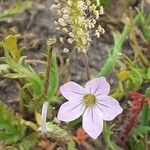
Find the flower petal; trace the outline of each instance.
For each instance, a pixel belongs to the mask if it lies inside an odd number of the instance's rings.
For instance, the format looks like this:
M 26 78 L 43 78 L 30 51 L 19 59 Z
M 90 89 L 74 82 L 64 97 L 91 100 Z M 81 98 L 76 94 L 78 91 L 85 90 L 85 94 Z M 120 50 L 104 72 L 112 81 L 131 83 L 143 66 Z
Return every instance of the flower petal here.
M 123 111 L 123 110 L 119 104 L 119 102 L 115 99 L 109 96 L 107 96 L 103 98 L 98 100 L 97 99 L 97 103 L 95 107 L 95 108 L 97 112 L 97 114 L 105 120 L 110 121 L 108 120 L 112 120 Z
M 57 118 L 62 121 L 69 122 L 76 119 L 81 116 L 85 109 L 85 107 L 82 102 L 83 101 L 75 102 L 74 103 L 69 101 L 70 102 L 64 102 L 66 103 L 62 104 L 59 110 Z
M 60 91 L 63 96 L 68 100 L 75 101 L 73 100 L 77 101 L 82 99 L 85 93 L 85 89 L 81 86 L 74 82 L 70 81 L 71 82 L 68 82 L 62 86 L 60 87 Z
M 83 123 L 83 128 L 88 135 L 94 139 L 95 139 L 99 136 L 103 129 L 103 119 L 100 118 L 97 114 L 96 112 L 95 114 L 95 109 L 90 107 L 86 109 L 83 115 L 83 120 L 82 125 Z
M 88 92 L 89 94 L 89 92 L 95 95 L 101 95 L 99 94 L 104 95 L 108 95 L 110 91 L 110 86 L 108 82 L 107 82 L 105 77 L 99 77 L 101 78 L 96 78 L 87 82 L 85 86 L 86 92 Z

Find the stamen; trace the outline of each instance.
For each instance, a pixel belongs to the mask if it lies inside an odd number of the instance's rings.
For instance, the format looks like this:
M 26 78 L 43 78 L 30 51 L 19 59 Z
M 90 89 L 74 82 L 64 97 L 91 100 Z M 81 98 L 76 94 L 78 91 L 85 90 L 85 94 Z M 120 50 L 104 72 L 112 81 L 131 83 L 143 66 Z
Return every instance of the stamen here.
M 86 107 L 95 105 L 96 101 L 96 97 L 95 96 L 91 94 L 86 94 L 88 95 L 85 95 L 83 99 L 84 99 L 84 104 L 85 102 Z

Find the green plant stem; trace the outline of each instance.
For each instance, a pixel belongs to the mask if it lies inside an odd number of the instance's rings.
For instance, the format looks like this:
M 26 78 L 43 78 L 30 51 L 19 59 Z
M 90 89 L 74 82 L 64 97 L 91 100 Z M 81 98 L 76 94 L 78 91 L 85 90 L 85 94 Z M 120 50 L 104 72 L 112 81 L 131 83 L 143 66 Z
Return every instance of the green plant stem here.
M 104 66 L 98 74 L 98 76 L 104 76 L 106 75 L 112 70 L 116 63 L 118 59 L 118 55 L 119 57 L 118 53 L 120 53 L 122 45 L 125 40 L 131 29 L 131 25 L 127 24 L 126 24 L 120 37 L 118 37 L 114 34 L 113 33 L 115 41 L 115 42 L 113 50 L 113 52 L 109 57 L 107 60 L 106 64 Z M 134 19 L 134 23 L 136 23 L 139 18 L 138 14 Z
M 90 70 L 88 60 L 87 54 L 86 53 L 82 53 L 85 66 L 86 73 L 87 77 L 87 80 L 90 80 Z

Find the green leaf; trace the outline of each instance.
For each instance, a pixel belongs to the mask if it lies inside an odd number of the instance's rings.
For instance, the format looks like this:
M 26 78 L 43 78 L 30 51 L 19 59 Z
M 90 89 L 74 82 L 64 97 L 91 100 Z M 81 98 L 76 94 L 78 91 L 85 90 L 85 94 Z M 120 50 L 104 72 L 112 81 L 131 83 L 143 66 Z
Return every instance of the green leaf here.
M 139 19 L 138 23 L 143 34 L 146 40 L 150 43 L 150 31 L 149 27 L 150 21 L 150 14 L 146 13 L 148 14 L 146 14 L 143 7 L 140 8 L 142 9 L 137 9 L 138 15 L 139 15 Z
M 11 6 L 11 7 L 7 9 L 2 13 L 0 15 L 0 21 L 7 21 L 18 14 L 19 14 L 23 12 L 30 7 L 31 7 L 32 3 L 32 1 L 31 0 L 28 0 L 24 1 L 18 1 L 12 5 Z
M 148 69 L 147 67 L 146 73 L 147 71 L 146 75 L 148 76 L 146 76 L 149 81 L 150 79 L 150 66 Z
M 144 126 L 149 126 L 149 119 L 150 111 L 149 104 L 147 103 L 145 103 L 143 107 L 143 109 L 141 115 L 141 123 L 140 124 Z M 150 97 L 150 88 L 147 88 L 145 91 L 145 95 L 148 97 Z
M 75 144 L 75 142 L 74 141 L 70 141 L 67 146 L 67 149 L 70 150 L 75 150 L 76 149 Z
M 149 124 L 149 113 L 150 115 L 149 110 L 149 106 L 146 102 L 143 107 L 142 114 L 141 112 L 140 124 L 144 126 L 148 126 Z
M 133 91 L 137 91 L 141 85 L 143 81 L 143 77 L 141 73 L 140 72 L 139 68 L 137 68 L 134 66 L 130 66 L 130 74 L 128 78 L 128 79 L 125 84 L 126 88 L 126 90 L 127 88 L 129 92 L 129 90 Z
M 7 73 L 9 74 L 5 74 L 3 77 L 14 79 L 21 78 L 25 78 L 27 76 L 25 74 L 21 74 L 13 73 Z
M 150 132 L 150 127 L 146 126 L 140 126 L 136 128 L 133 128 L 129 136 L 128 140 L 130 147 L 131 150 L 145 150 L 146 148 L 145 139 L 145 135 L 149 133 L 147 132 Z
M 51 138 L 51 136 L 61 140 L 67 143 L 68 147 L 68 150 L 74 150 L 75 149 L 75 145 L 74 142 L 71 137 L 65 130 L 61 129 L 58 125 L 54 124 L 51 122 L 47 122 L 47 127 L 48 133 L 50 136 Z
M 145 91 L 146 96 L 150 98 L 150 87 L 148 87 Z
M 22 139 L 24 135 L 25 131 L 25 127 L 23 123 L 22 125 L 17 119 L 16 121 L 15 117 L 11 111 L 7 108 L 6 108 L 2 102 L 0 102 L 0 113 L 1 111 L 0 116 L 0 140 L 7 142 L 5 143 L 11 144 L 16 142 Z
M 4 46 L 4 50 L 6 50 L 11 54 L 12 58 L 16 61 L 18 61 L 18 60 L 20 57 L 20 51 L 17 45 L 17 40 L 16 36 L 11 35 L 7 36 L 4 40 L 3 45 Z
M 30 85 L 31 85 L 29 90 L 33 91 L 33 92 L 36 96 L 41 95 L 41 94 L 43 90 L 43 85 L 41 80 L 39 76 L 31 67 L 32 66 L 26 65 L 28 64 L 23 63 L 23 58 L 21 57 L 18 61 L 17 63 L 14 59 L 12 59 L 7 51 L 5 51 L 5 56 L 2 60 L 7 64 L 8 64 L 13 73 L 11 74 L 5 75 L 5 77 L 14 78 L 23 78 L 27 79 L 25 81 L 26 84 L 30 83 Z
M 140 136 L 141 137 L 145 137 L 143 135 L 149 132 L 150 132 L 150 127 L 146 126 L 140 126 L 138 127 L 133 129 L 131 133 L 132 136 L 136 137 Z
M 109 126 L 104 122 L 104 126 L 103 135 L 104 140 L 110 150 L 123 150 L 123 149 L 115 144 L 111 139 L 111 134 L 112 134 L 111 130 L 114 126 L 113 124 L 111 127 L 107 127 Z
M 53 53 L 52 58 L 52 67 L 50 71 L 50 83 L 48 91 L 48 100 L 51 101 L 52 101 L 58 87 L 58 69 L 56 57 L 56 54 Z
M 5 64 L 0 64 L 0 75 L 2 76 L 8 73 L 9 73 L 9 68 L 10 70 L 9 65 Z
M 23 149 L 24 150 L 29 150 L 37 143 L 38 139 L 38 137 L 36 133 L 31 133 L 31 134 L 24 138 L 22 142 L 19 144 Z

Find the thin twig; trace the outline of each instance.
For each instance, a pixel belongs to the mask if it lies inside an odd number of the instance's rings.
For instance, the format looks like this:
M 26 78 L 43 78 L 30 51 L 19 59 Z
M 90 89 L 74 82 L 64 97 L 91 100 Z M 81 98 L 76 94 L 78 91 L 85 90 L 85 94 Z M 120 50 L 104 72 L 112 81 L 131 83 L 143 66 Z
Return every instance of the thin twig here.
M 85 53 L 81 53 L 83 54 L 83 58 L 85 66 L 86 74 L 87 76 L 87 80 L 90 80 L 90 70 L 88 60 L 87 54 Z

